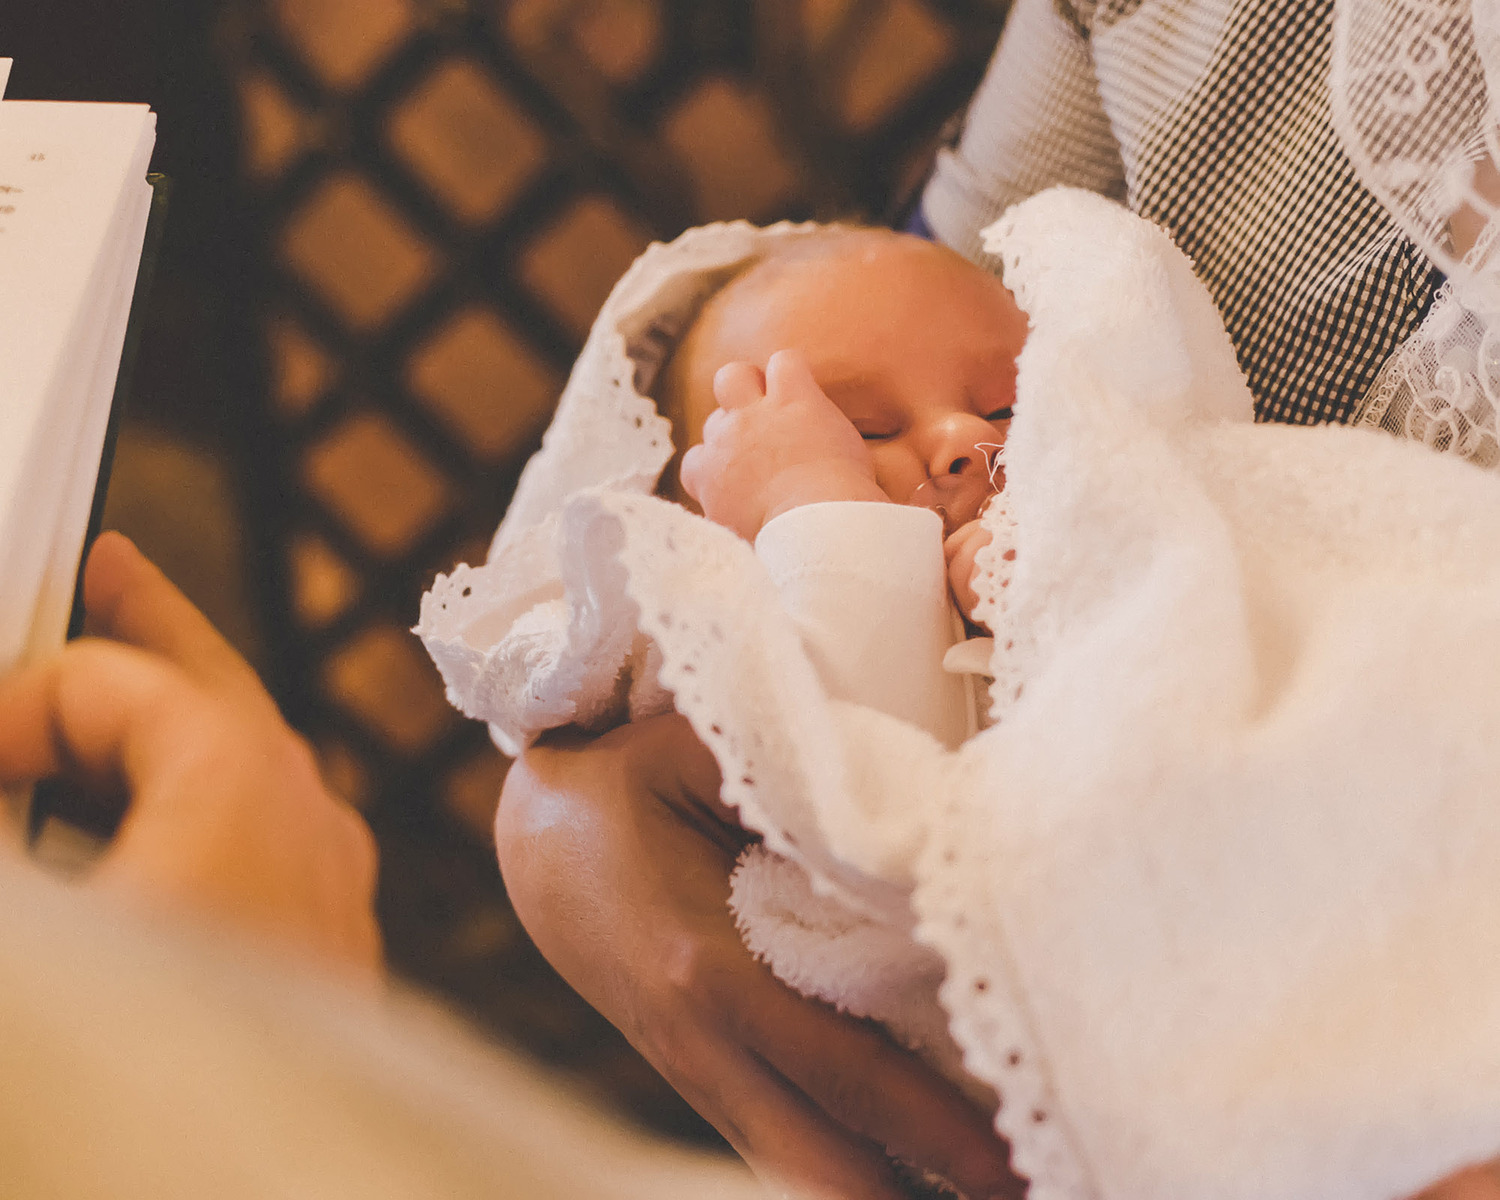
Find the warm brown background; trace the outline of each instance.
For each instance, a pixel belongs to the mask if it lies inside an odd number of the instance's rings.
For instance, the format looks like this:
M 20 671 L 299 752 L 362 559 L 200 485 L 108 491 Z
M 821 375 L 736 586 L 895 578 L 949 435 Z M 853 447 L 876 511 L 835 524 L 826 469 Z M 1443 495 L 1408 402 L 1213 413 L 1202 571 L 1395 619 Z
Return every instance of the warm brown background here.
M 544 964 L 509 911 L 494 862 L 489 826 L 506 766 L 477 727 L 447 709 L 435 673 L 407 629 L 433 572 L 479 558 L 595 312 L 617 276 L 646 242 L 709 219 L 852 215 L 892 220 L 924 174 L 941 127 L 973 89 L 998 34 L 1003 0 L 48 0 L 7 6 L 0 53 L 16 57 L 13 98 L 148 100 L 160 115 L 157 167 L 177 186 L 111 494 L 108 522 L 133 534 L 256 661 L 292 718 L 319 745 L 330 780 L 366 813 L 382 844 L 381 911 L 394 967 L 449 997 L 492 1030 L 577 1073 L 610 1100 L 658 1128 L 703 1141 L 713 1135 Z

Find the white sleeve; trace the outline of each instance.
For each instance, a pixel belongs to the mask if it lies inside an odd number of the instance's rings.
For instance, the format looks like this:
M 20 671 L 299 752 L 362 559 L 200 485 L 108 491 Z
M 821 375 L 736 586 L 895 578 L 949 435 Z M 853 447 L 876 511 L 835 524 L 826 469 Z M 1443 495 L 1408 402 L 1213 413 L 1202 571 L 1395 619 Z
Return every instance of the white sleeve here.
M 980 232 L 1013 204 L 1051 186 L 1069 185 L 1120 198 L 1124 196 L 1124 173 L 1118 146 L 1100 99 L 1090 44 L 1078 24 L 1061 14 L 1054 0 L 1016 0 L 993 60 L 971 104 L 957 148 L 942 153 L 922 198 L 922 214 L 937 237 L 969 258 L 982 262 Z
M 794 508 L 768 522 L 755 541 L 756 554 L 767 568 L 831 697 L 867 705 L 927 730 L 947 746 L 956 746 L 973 731 L 973 692 L 967 679 L 943 671 L 944 653 L 964 635 L 961 621 L 949 598 L 940 519 L 929 510 L 886 503 L 828 502 Z

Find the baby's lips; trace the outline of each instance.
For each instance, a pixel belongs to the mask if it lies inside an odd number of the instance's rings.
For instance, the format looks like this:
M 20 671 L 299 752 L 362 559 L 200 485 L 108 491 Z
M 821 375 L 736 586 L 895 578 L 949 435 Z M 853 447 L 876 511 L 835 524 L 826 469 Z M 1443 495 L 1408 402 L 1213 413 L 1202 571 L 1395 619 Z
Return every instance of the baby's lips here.
M 941 475 L 929 478 L 915 490 L 908 503 L 914 506 L 927 508 L 937 513 L 943 520 L 945 538 L 962 526 L 978 517 L 988 502 L 996 493 L 986 474 L 974 472 L 960 475 Z

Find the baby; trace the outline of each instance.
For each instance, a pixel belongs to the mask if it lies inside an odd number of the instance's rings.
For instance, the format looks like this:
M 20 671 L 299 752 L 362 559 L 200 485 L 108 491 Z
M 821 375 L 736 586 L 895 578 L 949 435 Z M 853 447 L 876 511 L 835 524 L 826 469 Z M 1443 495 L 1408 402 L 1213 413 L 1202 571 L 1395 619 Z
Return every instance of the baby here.
M 969 685 L 941 679 L 943 658 L 966 633 L 947 597 L 947 579 L 965 616 L 974 616 L 974 559 L 987 540 L 975 518 L 1003 482 L 998 460 L 1010 420 L 1026 319 L 998 279 L 947 249 L 910 236 L 872 228 L 785 224 L 761 230 L 739 223 L 701 228 L 647 252 L 621 281 L 596 322 L 541 451 L 528 466 L 479 578 L 445 579 L 425 601 L 421 632 L 461 709 L 488 718 L 502 747 L 514 754 L 542 729 L 568 723 L 598 727 L 671 702 L 655 688 L 655 667 L 622 648 L 615 613 L 598 621 L 584 614 L 587 585 L 567 586 L 559 571 L 557 523 L 572 497 L 590 491 L 640 495 L 653 490 L 754 542 L 832 697 L 863 702 L 914 723 L 953 747 L 976 727 Z M 982 672 L 982 646 L 950 662 L 953 671 Z
M 1348 429 L 1261 426 L 1213 298 L 1163 231 L 1099 197 L 1058 188 L 1015 207 L 985 235 L 1011 290 L 935 248 L 889 234 L 802 226 L 713 226 L 647 252 L 608 300 L 483 568 L 460 568 L 425 597 L 420 631 L 458 703 L 514 751 L 556 725 L 597 727 L 675 706 L 722 768 L 722 799 L 766 840 L 735 876 L 734 906 L 749 944 L 792 986 L 878 1020 L 961 1080 L 965 1070 L 1005 1098 L 996 1119 L 1038 1200 L 1186 1195 L 1324 1200 L 1386 1200 L 1496 1152 L 1500 1086 L 1500 895 L 1493 783 L 1500 771 L 1500 481 L 1411 445 Z M 967 739 L 898 701 L 948 653 L 949 578 L 965 609 L 992 629 L 990 727 Z M 943 522 L 920 503 L 946 480 L 981 482 L 946 517 L 966 527 L 984 494 L 988 445 L 1005 443 L 1006 488 L 943 554 Z M 653 494 L 679 448 L 682 484 L 713 522 Z
M 1016 356 L 1026 336 L 1026 319 L 995 277 L 942 247 L 890 231 L 834 226 L 812 238 L 786 244 L 740 273 L 709 298 L 680 338 L 653 390 L 685 453 L 662 490 L 757 545 L 831 695 L 871 705 L 926 729 L 950 747 L 975 731 L 979 706 L 967 683 L 942 676 L 938 667 L 963 634 L 929 584 L 914 598 L 910 589 L 935 559 L 926 548 L 944 530 L 948 580 L 965 616 L 973 617 L 975 555 L 988 540 L 976 516 L 1003 481 L 998 461 L 1013 409 Z M 984 670 L 988 642 L 946 661 L 954 672 Z M 916 511 L 852 511 L 839 505 L 871 502 L 934 508 L 942 522 Z
M 966 614 L 973 611 L 973 557 L 986 540 L 975 518 L 994 481 L 992 460 L 1004 443 L 1015 393 L 1015 360 L 1026 334 L 1026 319 L 997 279 L 944 247 L 888 231 L 834 227 L 823 237 L 798 243 L 750 268 L 708 301 L 670 359 L 658 397 L 688 449 L 681 468 L 681 484 L 709 518 L 753 540 L 768 521 L 800 505 L 828 501 L 893 501 L 898 504 L 927 503 L 932 481 L 963 483 L 943 493 L 950 581 Z
M 983 674 L 990 640 L 977 638 L 966 663 L 947 654 L 968 647 L 959 613 L 973 615 L 975 556 L 988 539 L 977 516 L 1004 481 L 997 461 L 1013 416 L 1017 356 L 1027 336 L 1027 320 L 998 279 L 944 247 L 887 230 L 830 226 L 756 232 L 752 256 L 723 269 L 685 270 L 693 289 L 686 298 L 667 287 L 641 305 L 635 318 L 606 312 L 599 323 L 620 327 L 634 369 L 633 390 L 650 396 L 670 425 L 671 455 L 654 490 L 752 542 L 825 694 L 893 717 L 952 749 L 976 731 L 980 705 L 972 675 Z M 934 1055 L 946 1071 L 960 1074 L 934 993 L 942 968 L 931 953 L 912 946 L 904 920 L 874 922 L 840 909 L 833 920 L 859 924 L 872 1002 L 789 972 L 787 981 L 862 1015 L 886 1019 L 901 1040 Z M 577 710 L 558 705 L 551 722 L 602 725 L 673 704 L 674 697 L 652 695 L 660 661 L 638 639 L 616 677 L 617 658 L 590 634 L 584 647 L 572 638 L 558 660 L 606 665 L 593 676 L 560 670 L 556 687 L 570 701 L 594 692 Z M 820 929 L 831 902 L 814 900 L 800 868 L 758 847 L 736 873 L 734 907 L 750 946 L 779 970 L 777 947 L 786 931 Z M 603 589 L 577 577 L 561 596 L 531 590 L 467 623 L 469 641 L 521 645 L 531 624 L 595 629 L 618 616 L 568 621 L 562 607 L 589 604 Z M 512 654 L 528 666 L 508 695 L 544 693 L 532 664 L 553 650 Z M 529 557 L 514 546 L 493 551 L 487 573 L 508 559 L 512 583 Z M 485 590 L 465 574 L 459 605 Z M 495 708 L 469 702 L 464 710 L 495 720 Z M 569 390 L 599 410 L 600 391 Z M 580 551 L 585 572 L 609 556 Z M 423 633 L 430 645 L 435 613 L 424 607 Z M 568 535 L 540 534 L 547 554 Z M 840 976 L 839 956 L 822 955 L 826 968 Z M 608 484 L 607 467 L 581 483 Z M 435 651 L 454 692 L 455 673 Z M 588 377 L 587 350 L 574 380 Z M 500 720 L 502 743 L 514 727 Z
M 634 390 L 650 394 L 670 426 L 672 456 L 654 490 L 751 542 L 823 694 L 898 720 L 937 747 L 955 748 L 977 730 L 980 704 L 973 678 L 987 666 L 989 639 L 977 639 L 969 662 L 955 662 L 948 652 L 970 648 L 953 601 L 973 615 L 975 556 L 988 539 L 978 513 L 1003 482 L 997 459 L 1010 425 L 1026 318 L 997 278 L 944 247 L 885 230 L 832 226 L 758 237 L 753 257 L 720 270 L 686 272 L 694 287 L 685 299 L 669 289 L 641 306 L 644 332 L 608 311 L 632 349 Z M 962 1079 L 936 996 L 941 962 L 911 941 L 904 897 L 884 883 L 851 872 L 852 890 L 874 885 L 888 909 L 877 919 L 812 895 L 809 877 L 795 863 L 755 846 L 734 874 L 732 905 L 748 945 L 795 987 L 885 1023 L 898 1038 Z M 577 550 L 580 572 L 555 600 L 533 592 L 478 619 L 484 641 L 521 644 L 532 623 L 590 631 L 584 644 L 571 637 L 559 660 L 607 666 L 593 675 L 559 672 L 557 689 L 606 702 L 586 705 L 584 721 L 598 726 L 690 699 L 652 694 L 661 663 L 639 637 L 615 676 L 616 658 L 592 632 L 602 626 L 635 627 L 635 615 L 596 600 L 615 588 L 584 575 L 604 569 L 613 552 L 602 546 Z M 838 937 L 838 953 L 817 953 L 823 976 L 811 978 L 781 954 L 788 937 Z M 528 556 L 510 548 L 490 560 L 522 575 Z M 739 676 L 728 670 L 711 682 L 731 702 Z M 548 553 L 571 540 L 566 528 L 539 537 Z M 529 695 L 539 676 L 534 670 L 508 691 Z M 807 828 L 792 832 L 806 851 L 816 836 L 807 812 Z M 683 588 L 709 588 L 707 567 L 683 582 Z M 464 580 L 461 603 L 484 589 Z M 559 706 L 555 724 L 580 717 Z M 791 675 L 782 682 L 789 693 L 801 690 Z M 607 469 L 589 482 L 608 484 Z M 598 392 L 573 392 L 598 403 Z

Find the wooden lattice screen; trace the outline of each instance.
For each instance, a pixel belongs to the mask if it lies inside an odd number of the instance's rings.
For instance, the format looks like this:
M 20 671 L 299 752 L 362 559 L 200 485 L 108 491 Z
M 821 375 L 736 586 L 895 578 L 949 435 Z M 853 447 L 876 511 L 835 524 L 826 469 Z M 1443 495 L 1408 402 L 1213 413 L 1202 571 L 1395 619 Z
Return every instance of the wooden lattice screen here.
M 431 575 L 461 560 L 478 561 L 596 310 L 616 277 L 646 243 L 702 221 L 726 217 L 888 216 L 924 173 L 940 128 L 972 91 L 999 31 L 1004 0 L 230 0 L 218 42 L 242 104 L 245 173 L 266 267 L 258 302 L 276 460 L 255 465 L 265 493 L 252 508 L 284 555 L 271 574 L 284 581 L 268 626 L 283 663 L 283 698 L 292 717 L 316 739 L 332 778 L 366 811 L 383 844 L 382 908 L 394 964 L 456 997 L 502 1033 L 594 1079 L 620 1102 L 663 1128 L 703 1132 L 614 1034 L 547 970 L 508 912 L 493 863 L 489 826 L 505 767 L 477 725 L 456 718 L 409 627 Z

